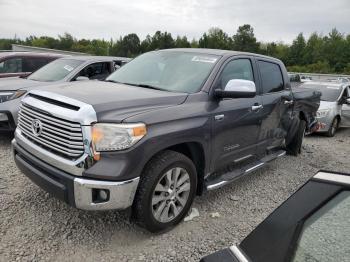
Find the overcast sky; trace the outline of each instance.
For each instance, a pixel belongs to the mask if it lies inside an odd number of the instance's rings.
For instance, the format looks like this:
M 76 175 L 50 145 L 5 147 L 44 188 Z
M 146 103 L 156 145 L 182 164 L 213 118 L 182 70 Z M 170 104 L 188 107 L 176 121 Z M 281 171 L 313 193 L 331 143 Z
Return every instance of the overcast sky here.
M 130 33 L 137 33 L 142 39 L 148 34 L 152 35 L 158 30 L 171 32 L 173 36 L 180 35 L 186 35 L 189 39 L 198 38 L 211 27 L 220 27 L 230 35 L 234 34 L 239 26 L 247 23 L 253 25 L 258 41 L 281 41 L 290 43 L 299 32 L 304 32 L 306 36 L 315 31 L 326 34 L 334 27 L 344 33 L 350 33 L 350 0 L 196 0 L 131 0 L 127 1 L 111 0 L 0 0 L 0 38 L 25 37 L 32 35 L 38 36 L 42 35 L 55 36 L 68 32 L 78 38 L 96 38 L 115 39 L 122 35 Z

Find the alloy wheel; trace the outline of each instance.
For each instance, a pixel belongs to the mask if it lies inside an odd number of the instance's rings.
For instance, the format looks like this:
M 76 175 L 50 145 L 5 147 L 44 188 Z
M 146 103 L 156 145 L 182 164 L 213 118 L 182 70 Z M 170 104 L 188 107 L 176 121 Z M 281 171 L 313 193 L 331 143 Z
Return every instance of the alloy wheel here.
M 155 188 L 153 193 L 152 200 L 152 211 L 154 218 L 158 221 L 162 223 L 166 223 L 171 221 L 175 219 L 181 212 L 185 206 L 188 201 L 189 196 L 191 187 L 190 177 L 187 171 L 184 168 L 176 167 L 169 170 L 163 175 L 162 175 Z

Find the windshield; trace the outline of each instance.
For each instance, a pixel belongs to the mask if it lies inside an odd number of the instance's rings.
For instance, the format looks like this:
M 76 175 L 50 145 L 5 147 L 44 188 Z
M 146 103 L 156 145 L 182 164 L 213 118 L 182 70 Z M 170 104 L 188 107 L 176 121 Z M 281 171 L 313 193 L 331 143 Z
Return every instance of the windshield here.
M 201 88 L 219 57 L 220 56 L 182 52 L 160 51 L 156 52 L 149 52 L 138 57 L 122 67 L 106 79 L 108 81 L 112 81 L 149 88 L 154 88 L 169 91 L 178 92 L 193 93 L 198 92 Z
M 336 102 L 338 99 L 341 93 L 342 89 L 343 88 L 338 85 L 334 85 L 330 84 L 328 85 L 306 84 L 308 85 L 304 85 L 301 87 L 309 88 L 313 89 L 322 93 L 321 97 L 321 101 Z
M 32 74 L 28 77 L 28 79 L 36 81 L 51 82 L 62 80 L 64 78 L 69 74 L 77 67 L 84 62 L 82 61 L 81 61 L 73 59 L 58 59 L 48 64 Z

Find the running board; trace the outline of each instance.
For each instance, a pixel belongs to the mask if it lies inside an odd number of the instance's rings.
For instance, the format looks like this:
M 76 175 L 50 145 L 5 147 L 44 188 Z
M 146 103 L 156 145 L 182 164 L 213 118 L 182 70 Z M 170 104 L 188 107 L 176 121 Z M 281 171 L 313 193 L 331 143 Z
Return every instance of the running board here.
M 274 159 L 281 157 L 285 155 L 286 155 L 286 151 L 282 150 L 279 150 L 267 155 L 263 158 L 262 159 L 252 163 L 240 168 L 238 168 L 230 172 L 222 174 L 221 176 L 210 181 L 210 180 L 205 182 L 206 189 L 210 191 L 210 190 L 214 190 L 230 183 L 245 175 L 257 170 L 261 168 Z

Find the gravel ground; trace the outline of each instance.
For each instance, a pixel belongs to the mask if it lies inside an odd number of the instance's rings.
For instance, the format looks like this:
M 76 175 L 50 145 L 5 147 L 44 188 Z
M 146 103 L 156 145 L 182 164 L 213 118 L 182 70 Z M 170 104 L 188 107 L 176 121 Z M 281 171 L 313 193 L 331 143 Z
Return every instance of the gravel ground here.
M 334 138 L 315 135 L 306 138 L 302 155 L 296 158 L 289 156 L 274 161 L 266 167 L 234 183 L 216 191 L 208 192 L 195 200 L 194 206 L 199 210 L 200 215 L 189 222 L 184 222 L 169 232 L 157 235 L 146 232 L 129 221 L 127 211 L 119 212 L 89 212 L 76 210 L 55 199 L 33 184 L 18 171 L 12 160 L 10 146 L 11 137 L 0 136 L 0 163 L 1 167 L 0 184 L 0 261 L 111 261 L 197 261 L 203 256 L 222 248 L 239 242 L 273 210 L 285 200 L 319 169 L 326 169 L 350 172 L 350 129 L 341 129 Z M 210 213 L 218 212 L 220 216 L 213 218 Z

